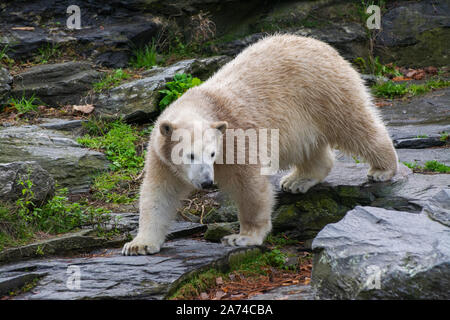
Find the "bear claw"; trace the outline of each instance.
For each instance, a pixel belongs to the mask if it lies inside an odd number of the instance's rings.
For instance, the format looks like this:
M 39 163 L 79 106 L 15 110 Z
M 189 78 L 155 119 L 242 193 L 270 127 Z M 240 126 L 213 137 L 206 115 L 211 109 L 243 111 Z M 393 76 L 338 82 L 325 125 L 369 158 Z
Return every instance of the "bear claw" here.
M 149 244 L 146 244 L 140 241 L 136 241 L 136 239 L 132 241 L 125 244 L 122 250 L 122 255 L 130 256 L 135 255 L 147 255 L 156 253 L 160 251 L 160 248 L 157 246 Z

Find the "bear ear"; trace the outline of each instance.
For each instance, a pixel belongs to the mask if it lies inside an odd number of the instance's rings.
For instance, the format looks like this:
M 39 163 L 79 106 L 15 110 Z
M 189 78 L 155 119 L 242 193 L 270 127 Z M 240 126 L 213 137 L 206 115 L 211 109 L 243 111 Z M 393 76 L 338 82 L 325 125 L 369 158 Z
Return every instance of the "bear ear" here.
M 211 124 L 211 127 L 220 131 L 223 135 L 228 127 L 228 123 L 225 121 L 219 121 Z
M 168 121 L 166 120 L 165 120 L 160 123 L 159 128 L 162 135 L 165 136 L 170 137 L 172 134 L 174 127 L 174 125 Z

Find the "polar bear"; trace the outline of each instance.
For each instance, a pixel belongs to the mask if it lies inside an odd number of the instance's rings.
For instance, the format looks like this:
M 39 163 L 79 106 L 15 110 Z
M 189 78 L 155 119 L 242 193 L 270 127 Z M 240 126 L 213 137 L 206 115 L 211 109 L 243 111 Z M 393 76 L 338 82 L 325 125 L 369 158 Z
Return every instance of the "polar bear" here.
M 261 244 L 271 229 L 271 214 L 274 203 L 274 191 L 267 175 L 261 175 L 261 163 L 221 164 L 216 160 L 226 152 L 225 136 L 229 130 L 240 128 L 278 128 L 278 157 L 280 169 L 292 168 L 291 172 L 281 180 L 281 187 L 285 192 L 304 193 L 327 177 L 333 165 L 333 148 L 365 159 L 371 165 L 367 176 L 374 181 L 387 181 L 396 173 L 398 160 L 396 152 L 385 127 L 373 106 L 371 97 L 357 71 L 330 46 L 312 38 L 290 35 L 275 35 L 263 39 L 247 48 L 200 86 L 191 89 L 166 109 L 159 117 L 150 138 L 145 167 L 145 174 L 141 189 L 139 229 L 137 236 L 130 242 L 125 244 L 122 251 L 123 255 L 152 254 L 159 251 L 182 199 L 186 197 L 195 189 L 207 188 L 214 182 L 235 201 L 239 209 L 240 233 L 226 237 L 222 240 L 225 244 L 243 246 Z M 183 139 L 173 139 L 174 132 L 181 129 L 188 132 L 210 132 L 201 138 L 185 138 L 184 143 L 188 141 L 194 145 L 202 139 L 202 147 L 174 151 Z M 184 159 L 181 163 L 173 161 L 174 154 Z

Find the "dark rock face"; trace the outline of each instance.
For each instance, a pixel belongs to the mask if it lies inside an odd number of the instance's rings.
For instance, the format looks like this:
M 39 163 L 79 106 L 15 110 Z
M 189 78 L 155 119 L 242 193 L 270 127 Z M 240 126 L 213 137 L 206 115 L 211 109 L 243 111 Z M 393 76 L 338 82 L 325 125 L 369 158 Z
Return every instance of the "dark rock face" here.
M 450 230 L 447 226 L 429 219 L 427 215 L 369 207 L 357 207 L 345 216 L 340 222 L 328 225 L 317 235 L 311 247 L 317 252 L 314 259 L 312 282 L 319 298 L 332 299 L 450 299 Z
M 5 95 L 10 91 L 13 78 L 12 78 L 7 69 L 0 67 L 0 104 L 4 98 Z
M 80 99 L 92 88 L 92 84 L 100 79 L 100 73 L 96 71 L 86 62 L 67 62 L 63 63 L 35 66 L 24 72 L 19 74 L 14 77 L 14 87 L 11 93 L 17 96 L 24 95 L 28 97 L 34 95 L 43 102 L 52 105 L 76 104 L 80 104 Z
M 377 42 L 382 48 L 378 49 L 377 55 L 381 55 L 385 60 L 394 61 L 398 65 L 416 66 L 415 67 L 434 65 L 448 65 L 448 46 L 446 45 L 450 40 L 450 20 L 448 14 L 450 11 L 450 4 L 445 1 L 439 1 L 425 0 L 417 2 L 406 2 L 387 11 L 381 18 L 382 29 L 377 38 Z
M 114 68 L 123 67 L 123 61 L 128 59 L 130 55 L 129 44 L 142 45 L 148 43 L 155 37 L 162 27 L 162 22 L 154 17 L 151 11 L 146 8 L 148 2 L 138 0 L 118 1 L 114 0 L 107 3 L 97 3 L 93 1 L 74 1 L 69 4 L 63 1 L 33 0 L 35 1 L 7 1 L 3 5 L 0 15 L 0 27 L 3 31 L 0 40 L 0 47 L 8 45 L 10 50 L 9 55 L 14 58 L 26 59 L 46 45 L 51 44 L 57 44 L 74 48 L 78 54 Z M 69 30 L 66 26 L 66 22 L 69 16 L 66 12 L 68 5 L 79 5 L 81 13 L 81 30 Z M 16 26 L 24 26 L 35 27 L 34 31 L 11 30 Z
M 364 28 L 358 24 L 348 23 L 349 24 L 328 26 L 316 29 L 306 28 L 299 28 L 286 30 L 282 32 L 303 36 L 312 37 L 328 43 L 338 50 L 344 57 L 350 59 L 366 55 L 366 51 L 362 43 L 365 41 L 365 35 Z M 236 55 L 248 46 L 256 42 L 269 34 L 270 33 L 256 33 L 237 40 L 231 41 L 218 46 L 218 52 L 229 55 Z
M 0 163 L 0 200 L 13 202 L 23 196 L 22 193 L 23 186 L 18 182 L 30 180 L 32 184 L 31 190 L 34 195 L 33 201 L 35 205 L 39 206 L 52 196 L 54 192 L 55 183 L 51 175 L 36 162 L 15 162 L 11 163 Z

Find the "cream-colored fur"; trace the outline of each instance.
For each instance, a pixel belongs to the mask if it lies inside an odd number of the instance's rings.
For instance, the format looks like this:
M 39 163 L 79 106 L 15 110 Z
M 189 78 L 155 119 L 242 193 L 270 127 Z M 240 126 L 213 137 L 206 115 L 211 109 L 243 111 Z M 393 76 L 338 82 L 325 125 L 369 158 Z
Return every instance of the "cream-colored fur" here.
M 304 192 L 325 178 L 333 166 L 332 147 L 363 158 L 370 164 L 369 179 L 377 181 L 387 181 L 395 174 L 398 162 L 396 153 L 386 129 L 373 107 L 370 95 L 359 75 L 332 47 L 318 40 L 290 35 L 277 35 L 263 39 L 245 50 L 202 85 L 191 89 L 164 111 L 158 120 L 151 135 L 146 163 L 144 180 L 141 191 L 139 232 L 136 238 L 124 246 L 123 254 L 144 254 L 158 252 L 181 200 L 196 187 L 186 178 L 185 167 L 172 164 L 169 155 L 173 144 L 164 129 L 185 128 L 192 130 L 200 125 L 207 127 L 217 127 L 217 122 L 226 121 L 229 128 L 258 128 L 279 129 L 279 168 L 293 168 L 292 172 L 281 180 L 281 186 L 284 190 L 295 193 Z M 239 206 L 240 234 L 224 238 L 225 243 L 236 245 L 261 244 L 271 228 L 271 213 L 274 202 L 274 193 L 267 177 L 260 174 L 259 165 L 214 164 L 214 178 L 220 188 L 229 193 Z M 212 143 L 209 147 L 221 152 L 221 147 Z

